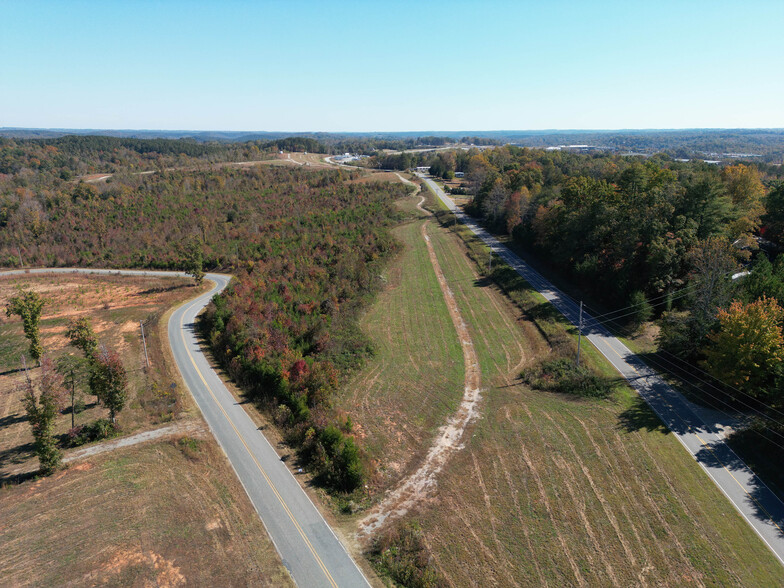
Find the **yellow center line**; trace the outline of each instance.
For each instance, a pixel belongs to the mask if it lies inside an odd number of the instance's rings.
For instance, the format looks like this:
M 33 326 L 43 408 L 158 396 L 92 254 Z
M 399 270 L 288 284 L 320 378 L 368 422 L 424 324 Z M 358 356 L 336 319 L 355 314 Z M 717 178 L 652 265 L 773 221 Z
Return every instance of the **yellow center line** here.
M 297 530 L 303 539 L 330 583 L 334 588 L 338 588 L 338 586 L 306 535 L 295 517 L 263 468 L 247 444 L 245 440 L 227 413 L 218 400 L 199 369 L 188 347 L 184 334 L 184 327 L 183 320 L 185 312 L 182 313 L 180 323 L 181 331 L 181 335 L 186 351 L 193 366 L 207 390 L 210 394 L 247 451 Z M 194 306 L 194 303 L 188 310 Z

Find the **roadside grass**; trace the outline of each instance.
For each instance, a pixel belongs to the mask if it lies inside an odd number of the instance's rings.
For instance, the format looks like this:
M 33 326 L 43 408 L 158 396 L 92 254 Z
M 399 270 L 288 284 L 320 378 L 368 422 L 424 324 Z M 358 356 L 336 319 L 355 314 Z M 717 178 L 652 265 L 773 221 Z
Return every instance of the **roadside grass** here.
M 466 260 L 465 254 L 450 235 L 435 223 L 430 223 L 428 232 L 447 281 L 455 296 L 469 331 L 479 359 L 482 376 L 482 386 L 504 385 L 515 379 L 527 360 L 546 352 L 547 344 L 539 338 L 528 334 L 521 337 L 514 312 L 510 312 L 509 304 L 490 281 L 476 271 L 476 267 Z
M 600 586 L 645 585 L 697 585 L 776 586 L 784 584 L 784 569 L 695 462 L 633 391 L 620 380 L 608 400 L 587 400 L 527 388 L 519 382 L 515 357 L 524 364 L 547 357 L 571 357 L 576 350 L 576 333 L 542 297 L 496 264 L 491 281 L 476 277 L 487 265 L 488 250 L 459 225 L 455 230 L 432 225 L 429 232 L 441 264 L 472 335 L 482 369 L 483 383 L 482 416 L 463 438 L 464 448 L 455 454 L 439 476 L 437 495 L 408 517 L 421 527 L 431 564 L 452 585 Z M 617 373 L 586 340 L 582 351 L 585 364 L 601 376 L 618 378 Z M 402 402 L 383 409 L 414 413 L 419 408 Z M 493 283 L 498 284 L 517 307 L 504 300 L 494 305 L 488 298 L 502 298 Z M 377 399 L 368 394 L 365 411 L 373 411 Z M 406 387 L 403 369 L 395 385 Z
M 27 585 L 48 586 L 74 585 L 177 586 L 188 584 L 200 586 L 293 586 L 248 498 L 214 440 L 175 439 L 121 450 L 74 465 L 52 477 L 0 490 L 0 554 L 1 584 L 11 586 Z
M 125 433 L 177 418 L 182 406 L 184 391 L 177 388 L 177 375 L 172 372 L 173 367 L 164 357 L 162 345 L 169 345 L 160 338 L 158 323 L 165 310 L 178 302 L 192 297 L 201 290 L 191 286 L 192 281 L 179 278 L 145 278 L 72 274 L 29 275 L 0 278 L 0 301 L 4 301 L 15 294 L 17 286 L 31 287 L 47 299 L 41 322 L 42 341 L 46 352 L 56 358 L 65 353 L 82 354 L 70 346 L 64 334 L 69 318 L 89 317 L 101 343 L 119 352 L 128 375 L 130 393 L 126 407 L 118 417 L 119 427 Z M 33 439 L 17 387 L 24 379 L 20 357 L 27 352 L 28 344 L 23 334 L 21 322 L 17 317 L 6 318 L 4 312 L 0 320 L 0 339 L 2 346 L 0 359 L 0 411 L 0 483 L 15 480 L 36 470 L 38 464 L 32 450 Z M 95 404 L 95 398 L 87 393 L 84 385 L 77 395 L 84 407 L 74 416 L 77 427 L 107 416 L 109 411 Z M 64 435 L 71 427 L 70 396 L 66 413 L 58 417 L 55 427 L 55 435 Z M 145 360 L 139 325 L 140 320 L 145 321 L 145 334 L 151 366 L 145 370 Z M 36 380 L 38 371 L 28 357 L 31 377 Z
M 627 429 L 619 419 L 622 407 L 605 401 L 572 401 L 556 395 L 529 390 L 520 385 L 487 391 L 482 417 L 463 451 L 459 452 L 440 476 L 438 499 L 417 514 L 438 569 L 453 585 L 491 584 L 540 586 L 587 585 L 592 586 L 635 585 L 778 586 L 784 581 L 784 570 L 748 526 L 671 435 L 644 427 Z
M 461 348 L 421 233 L 421 213 L 414 208 L 419 196 L 400 200 L 399 207 L 411 218 L 392 232 L 403 245 L 401 254 L 390 263 L 384 273 L 387 285 L 361 320 L 361 329 L 372 337 L 375 354 L 349 382 L 335 401 L 337 408 L 347 413 L 377 475 L 372 480 L 373 491 L 386 488 L 418 464 L 436 431 L 456 408 L 463 394 L 465 372 Z

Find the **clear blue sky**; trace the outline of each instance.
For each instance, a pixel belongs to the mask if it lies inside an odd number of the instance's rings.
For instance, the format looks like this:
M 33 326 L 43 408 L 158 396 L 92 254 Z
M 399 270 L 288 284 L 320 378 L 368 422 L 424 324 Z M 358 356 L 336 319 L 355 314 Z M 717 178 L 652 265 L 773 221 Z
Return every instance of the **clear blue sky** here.
M 784 127 L 784 1 L 699 1 L 631 0 L 608 2 L 542 0 L 528 1 L 295 1 L 68 1 L 2 0 L 0 6 L 0 126 L 87 128 L 302 131 L 358 131 L 744 127 Z

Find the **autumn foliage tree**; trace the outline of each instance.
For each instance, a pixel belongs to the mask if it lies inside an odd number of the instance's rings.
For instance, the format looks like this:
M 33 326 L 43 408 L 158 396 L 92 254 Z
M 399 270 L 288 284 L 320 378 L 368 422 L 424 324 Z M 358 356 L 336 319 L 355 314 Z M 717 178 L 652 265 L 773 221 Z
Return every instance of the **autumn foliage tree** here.
M 739 164 L 722 168 L 721 176 L 726 185 L 728 194 L 737 210 L 737 217 L 733 224 L 733 231 L 736 236 L 756 230 L 760 223 L 760 219 L 765 210 L 763 203 L 763 199 L 765 195 L 765 188 L 756 167 Z
M 116 423 L 116 415 L 124 408 L 127 398 L 127 375 L 118 353 L 114 351 L 102 350 L 94 355 L 89 380 L 89 385 L 92 392 L 109 410 L 112 423 Z
M 784 358 L 784 335 L 782 331 L 784 311 L 774 299 L 764 297 L 752 303 L 734 302 L 726 309 L 720 310 L 718 314 L 719 329 L 709 336 L 709 344 L 705 352 L 705 367 L 714 376 L 726 384 L 759 400 L 768 401 L 773 400 L 777 381 L 782 374 L 782 362 Z
M 42 472 L 46 475 L 51 474 L 58 466 L 62 456 L 53 433 L 55 420 L 61 409 L 64 395 L 62 380 L 56 370 L 52 361 L 47 355 L 41 358 L 41 372 L 38 384 L 38 392 L 28 372 L 23 385 L 23 396 L 22 401 L 25 408 L 35 441 L 35 451 L 39 459 Z

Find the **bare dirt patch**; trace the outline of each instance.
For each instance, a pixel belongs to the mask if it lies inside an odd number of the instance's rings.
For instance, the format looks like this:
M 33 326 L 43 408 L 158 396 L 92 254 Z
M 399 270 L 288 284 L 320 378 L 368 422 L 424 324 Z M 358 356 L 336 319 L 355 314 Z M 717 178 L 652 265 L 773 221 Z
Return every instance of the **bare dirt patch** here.
M 0 566 L 3 586 L 33 585 L 37 586 L 94 585 L 133 586 L 292 586 L 289 578 L 253 507 L 217 444 L 209 438 L 189 447 L 174 439 L 125 448 L 94 457 L 55 476 L 0 490 Z
M 84 580 L 105 584 L 111 582 L 130 567 L 145 567 L 154 577 L 152 581 L 146 580 L 143 586 L 156 586 L 160 588 L 174 588 L 185 584 L 186 580 L 179 567 L 175 566 L 172 562 L 153 552 L 144 553 L 138 547 L 121 550 L 115 553 L 111 560 L 104 564 L 99 571 L 87 574 Z

